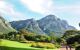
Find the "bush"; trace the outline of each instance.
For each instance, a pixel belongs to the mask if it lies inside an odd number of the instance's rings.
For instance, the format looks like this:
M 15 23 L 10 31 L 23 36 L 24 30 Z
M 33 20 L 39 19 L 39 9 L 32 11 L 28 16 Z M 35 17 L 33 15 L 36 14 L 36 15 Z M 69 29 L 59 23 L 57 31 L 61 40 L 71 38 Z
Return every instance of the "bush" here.
M 35 42 L 31 44 L 31 47 L 36 47 L 37 46 L 37 42 L 36 44 Z
M 51 40 L 51 38 L 49 36 L 45 35 L 36 35 L 35 37 L 35 41 L 42 42 L 50 42 Z
M 60 48 L 61 46 L 57 43 L 56 42 L 55 47 Z
M 50 43 L 45 43 L 37 42 L 39 43 L 34 43 L 30 46 L 32 47 L 41 48 L 52 49 L 56 48 L 54 44 Z
M 75 50 L 80 50 L 80 46 L 79 46 L 75 48 L 77 49 Z

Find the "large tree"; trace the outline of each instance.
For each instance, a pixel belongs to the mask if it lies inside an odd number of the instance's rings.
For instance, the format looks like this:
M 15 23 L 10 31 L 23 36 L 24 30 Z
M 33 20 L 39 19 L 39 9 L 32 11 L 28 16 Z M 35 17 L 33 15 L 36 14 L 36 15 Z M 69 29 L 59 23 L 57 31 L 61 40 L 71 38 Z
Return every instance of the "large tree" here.
M 63 38 L 66 43 L 70 48 L 70 50 L 72 46 L 75 46 L 79 43 L 80 39 L 79 40 L 80 36 L 80 31 L 76 30 L 69 30 L 65 32 L 62 38 Z
M 76 30 L 69 30 L 65 32 L 62 38 L 67 39 L 71 37 L 75 37 L 73 36 L 80 34 L 80 31 Z

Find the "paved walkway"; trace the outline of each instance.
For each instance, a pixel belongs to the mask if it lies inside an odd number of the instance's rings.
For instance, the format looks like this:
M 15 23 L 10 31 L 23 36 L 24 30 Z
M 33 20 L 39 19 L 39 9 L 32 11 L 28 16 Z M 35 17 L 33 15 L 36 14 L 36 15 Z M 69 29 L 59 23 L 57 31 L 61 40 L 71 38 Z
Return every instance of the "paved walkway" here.
M 66 46 L 63 46 L 59 49 L 62 50 L 66 50 Z M 75 48 L 71 48 L 71 50 L 75 50 Z M 70 50 L 69 46 L 68 49 L 69 50 Z
M 60 50 L 66 50 L 66 48 L 60 48 Z M 75 50 L 73 47 L 71 50 Z M 69 47 L 68 50 L 70 50 Z

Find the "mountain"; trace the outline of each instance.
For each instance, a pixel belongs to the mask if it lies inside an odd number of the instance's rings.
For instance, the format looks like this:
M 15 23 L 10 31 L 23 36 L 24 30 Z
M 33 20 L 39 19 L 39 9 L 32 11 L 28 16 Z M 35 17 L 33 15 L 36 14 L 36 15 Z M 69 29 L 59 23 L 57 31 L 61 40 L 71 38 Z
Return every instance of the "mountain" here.
M 44 32 L 48 34 L 48 33 L 53 32 L 57 34 L 57 35 L 61 35 L 63 33 L 67 30 L 74 30 L 76 28 L 72 26 L 71 26 L 66 22 L 68 21 L 62 20 L 58 18 L 54 15 L 49 15 L 39 20 L 38 21 L 39 26 L 43 31 Z
M 11 22 L 12 27 L 18 30 L 23 29 L 25 29 L 31 32 L 33 32 L 39 34 L 45 34 L 40 28 L 36 20 L 32 19 L 30 19 L 26 20 L 16 21 Z
M 66 22 L 68 21 L 62 20 L 58 18 L 54 15 L 49 15 L 39 20 L 29 19 L 25 20 L 15 21 L 11 22 L 12 27 L 18 30 L 20 29 L 24 29 L 23 28 L 30 30 L 28 31 L 34 32 L 40 34 L 45 34 L 49 35 L 49 33 L 54 32 L 56 36 L 57 35 L 62 35 L 62 33 L 63 33 L 67 30 L 74 30 L 76 28 L 72 26 L 71 26 Z
M 10 23 L 8 23 L 5 19 L 0 16 L 0 32 L 4 33 L 8 33 L 14 31 L 16 31 L 11 27 Z

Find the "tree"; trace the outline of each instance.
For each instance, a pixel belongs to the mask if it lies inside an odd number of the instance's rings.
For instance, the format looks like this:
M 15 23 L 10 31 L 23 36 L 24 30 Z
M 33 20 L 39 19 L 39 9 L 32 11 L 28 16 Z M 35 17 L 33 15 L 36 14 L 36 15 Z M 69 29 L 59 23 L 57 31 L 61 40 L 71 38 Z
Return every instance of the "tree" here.
M 67 41 L 68 44 L 74 44 L 76 42 L 80 43 L 80 38 L 79 40 L 80 36 L 80 31 L 74 30 L 68 30 L 70 31 L 66 31 L 63 36 L 63 39 Z
M 50 42 L 51 40 L 51 38 L 49 36 L 45 35 L 36 35 L 35 37 L 35 41 L 44 42 Z
M 0 32 L 0 39 L 3 39 L 3 34 L 4 33 Z
M 79 46 L 75 48 L 77 49 L 75 50 L 80 50 L 80 46 Z
M 19 32 L 20 36 L 20 39 L 24 41 L 25 40 L 34 40 L 34 36 L 37 34 L 27 31 L 29 30 L 23 29 L 22 28 Z
M 62 38 L 67 39 L 71 37 L 75 37 L 73 36 L 80 34 L 80 31 L 76 30 L 69 30 L 65 32 Z
M 60 38 L 56 38 L 56 42 L 60 44 L 62 41 L 62 39 Z
M 56 36 L 54 34 L 56 33 L 52 32 L 48 35 L 51 37 L 51 43 L 57 42 L 56 41 Z
M 62 38 L 64 39 L 67 44 L 70 48 L 70 50 L 73 45 L 74 43 L 75 45 L 76 40 L 75 36 L 80 35 L 80 31 L 76 30 L 69 30 L 65 32 Z

